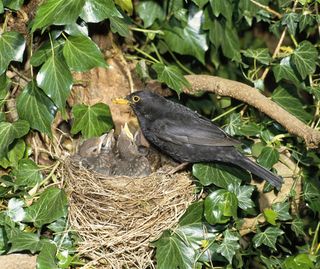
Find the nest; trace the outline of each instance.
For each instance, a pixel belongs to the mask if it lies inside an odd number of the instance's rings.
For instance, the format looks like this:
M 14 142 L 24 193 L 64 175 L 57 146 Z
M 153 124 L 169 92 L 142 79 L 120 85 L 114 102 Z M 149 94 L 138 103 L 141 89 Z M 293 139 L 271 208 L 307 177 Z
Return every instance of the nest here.
M 78 250 L 81 255 L 87 257 L 91 260 L 86 266 L 96 265 L 100 268 L 154 268 L 153 257 L 153 249 L 149 244 L 161 235 L 164 230 L 171 228 L 175 225 L 188 206 L 194 199 L 194 187 L 188 173 L 169 175 L 154 173 L 144 178 L 108 177 L 74 166 L 71 160 L 67 159 L 61 167 L 61 173 L 67 184 L 67 190 L 70 197 L 69 204 L 70 208 L 69 213 L 71 225 L 79 235 L 81 239 Z

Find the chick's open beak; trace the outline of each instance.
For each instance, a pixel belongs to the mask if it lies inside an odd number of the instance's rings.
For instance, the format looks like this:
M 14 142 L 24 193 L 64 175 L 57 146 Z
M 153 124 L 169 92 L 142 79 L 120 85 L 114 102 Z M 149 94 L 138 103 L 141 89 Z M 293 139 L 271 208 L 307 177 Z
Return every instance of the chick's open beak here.
M 112 99 L 112 103 L 117 104 L 123 105 L 127 105 L 130 104 L 130 101 L 124 98 L 114 98 L 116 99 Z

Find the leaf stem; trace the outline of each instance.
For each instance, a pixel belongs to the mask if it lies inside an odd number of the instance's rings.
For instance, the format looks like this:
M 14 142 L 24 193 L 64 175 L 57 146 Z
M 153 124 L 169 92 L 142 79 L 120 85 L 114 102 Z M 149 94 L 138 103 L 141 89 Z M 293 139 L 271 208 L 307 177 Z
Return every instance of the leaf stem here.
M 158 61 L 158 60 L 147 53 L 136 47 L 133 47 L 136 51 L 140 53 L 146 57 L 150 59 L 155 63 L 160 63 L 160 61 Z
M 232 108 L 216 117 L 211 120 L 211 122 L 214 122 L 228 114 L 232 112 L 238 108 L 244 105 L 243 103 L 240 104 Z
M 163 31 L 161 30 L 156 30 L 144 29 L 133 27 L 131 27 L 130 30 L 137 31 L 137 32 L 150 33 L 164 35 Z

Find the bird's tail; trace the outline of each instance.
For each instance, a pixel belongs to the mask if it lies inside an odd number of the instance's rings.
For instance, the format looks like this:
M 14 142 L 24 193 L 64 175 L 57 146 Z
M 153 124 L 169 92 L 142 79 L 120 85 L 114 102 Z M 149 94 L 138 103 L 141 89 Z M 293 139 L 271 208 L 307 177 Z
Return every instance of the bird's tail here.
M 239 153 L 239 155 L 235 164 L 257 176 L 261 178 L 266 180 L 278 190 L 280 190 L 281 187 L 283 182 L 283 179 L 265 168 L 254 162 L 248 158 Z

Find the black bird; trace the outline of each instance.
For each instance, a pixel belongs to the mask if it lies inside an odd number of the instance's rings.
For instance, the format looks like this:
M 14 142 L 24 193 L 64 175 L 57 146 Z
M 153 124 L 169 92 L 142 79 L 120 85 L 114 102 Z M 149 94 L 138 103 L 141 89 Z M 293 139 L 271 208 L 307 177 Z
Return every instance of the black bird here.
M 129 95 L 123 99 L 117 99 L 113 102 L 120 104 L 129 104 L 135 113 L 139 121 L 141 129 L 145 137 L 149 142 L 174 159 L 179 162 L 184 162 L 193 163 L 219 161 L 217 162 L 231 163 L 244 169 L 249 171 L 259 177 L 266 180 L 279 190 L 282 184 L 282 179 L 249 159 L 240 153 L 234 146 L 240 143 L 238 141 L 228 136 L 224 131 L 207 119 L 188 108 L 180 104 L 168 100 L 163 97 L 148 91 L 138 91 Z

